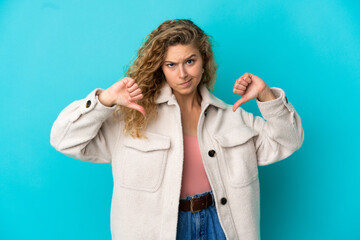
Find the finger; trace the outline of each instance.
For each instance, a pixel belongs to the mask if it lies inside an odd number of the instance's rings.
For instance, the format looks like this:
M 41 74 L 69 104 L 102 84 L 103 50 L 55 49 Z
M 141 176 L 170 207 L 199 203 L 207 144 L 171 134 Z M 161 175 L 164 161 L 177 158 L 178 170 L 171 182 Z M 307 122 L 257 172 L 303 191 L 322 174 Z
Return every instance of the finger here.
M 241 95 L 241 96 L 245 94 L 245 91 L 243 90 L 234 89 L 233 92 L 235 94 Z
M 132 87 L 135 82 L 135 80 L 131 78 L 128 77 L 127 80 L 127 84 L 126 85 L 128 88 Z
M 248 73 L 248 76 L 251 80 L 254 76 L 256 76 L 250 73 Z
M 135 101 L 139 100 L 143 98 L 143 95 L 141 94 L 138 95 L 133 97 L 131 97 L 131 101 Z
M 245 86 L 245 87 L 249 85 L 249 83 L 245 80 L 243 80 L 239 82 L 239 85 Z
M 251 73 L 247 72 L 243 74 L 244 78 L 250 77 L 251 75 Z
M 139 87 L 135 82 L 132 86 L 127 88 L 127 90 L 128 92 L 132 92 L 139 88 Z
M 128 107 L 136 110 L 140 112 L 145 116 L 146 114 L 145 109 L 141 106 L 135 103 L 130 103 L 128 106 Z
M 135 89 L 134 91 L 130 92 L 130 96 L 133 97 L 137 95 L 141 94 L 141 89 L 139 88 Z
M 249 85 L 252 81 L 252 80 L 247 73 L 245 76 L 243 76 L 244 81 L 248 83 Z
M 234 89 L 242 90 L 246 90 L 247 87 L 243 85 L 237 84 L 235 84 Z
M 236 82 L 238 84 L 240 84 L 246 86 L 249 84 L 248 81 L 245 80 L 243 76 L 239 78 Z
M 243 96 L 233 105 L 233 109 L 231 109 L 235 112 L 238 107 L 249 100 L 247 98 L 245 95 Z
M 128 81 L 128 79 L 126 78 L 124 78 L 119 81 L 117 82 L 123 85 L 124 86 L 126 86 Z

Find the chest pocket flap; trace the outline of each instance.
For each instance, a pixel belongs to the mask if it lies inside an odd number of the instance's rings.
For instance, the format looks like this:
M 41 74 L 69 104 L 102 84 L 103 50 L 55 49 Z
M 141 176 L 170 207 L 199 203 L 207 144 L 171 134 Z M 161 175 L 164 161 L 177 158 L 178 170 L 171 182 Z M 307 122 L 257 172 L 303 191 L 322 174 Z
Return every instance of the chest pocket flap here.
M 157 190 L 161 184 L 163 177 L 168 153 L 170 146 L 170 137 L 162 135 L 146 132 L 147 139 L 133 138 L 129 137 L 124 140 L 122 149 L 119 180 L 121 186 L 132 189 L 153 192 Z
M 256 131 L 246 126 L 239 126 L 241 127 L 236 127 L 223 132 L 216 135 L 214 137 L 219 144 L 222 153 L 220 161 L 224 164 L 227 176 L 230 184 L 235 187 L 241 187 L 247 185 L 256 179 L 258 175 L 256 151 L 255 146 L 253 141 L 249 141 L 253 138 L 259 134 Z
M 157 150 L 164 150 L 169 149 L 170 145 L 170 139 L 169 137 L 157 134 L 150 133 L 146 133 L 147 139 L 141 139 L 129 137 L 124 143 L 125 146 L 146 152 Z
M 246 142 L 251 138 L 259 134 L 254 130 L 248 127 L 244 126 L 241 127 L 235 127 L 234 129 L 228 130 L 222 134 L 218 135 L 215 136 L 215 138 L 219 143 L 221 146 L 226 147 L 233 147 L 242 144 Z

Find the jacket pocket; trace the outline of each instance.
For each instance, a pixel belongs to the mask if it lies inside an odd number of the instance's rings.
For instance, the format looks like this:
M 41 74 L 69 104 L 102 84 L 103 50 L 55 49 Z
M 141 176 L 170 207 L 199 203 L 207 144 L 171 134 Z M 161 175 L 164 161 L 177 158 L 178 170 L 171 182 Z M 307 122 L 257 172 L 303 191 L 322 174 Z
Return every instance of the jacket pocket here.
M 123 140 L 123 148 L 121 155 L 119 180 L 121 186 L 133 189 L 154 192 L 158 189 L 162 181 L 167 157 L 170 146 L 170 137 L 152 133 L 146 133 L 147 139 L 143 139 L 127 137 Z
M 220 146 L 221 152 L 221 159 L 225 167 L 226 174 L 231 185 L 235 187 L 242 187 L 248 185 L 258 177 L 257 161 L 255 145 L 251 139 L 259 134 L 254 130 L 245 126 L 241 126 L 227 131 L 214 136 Z

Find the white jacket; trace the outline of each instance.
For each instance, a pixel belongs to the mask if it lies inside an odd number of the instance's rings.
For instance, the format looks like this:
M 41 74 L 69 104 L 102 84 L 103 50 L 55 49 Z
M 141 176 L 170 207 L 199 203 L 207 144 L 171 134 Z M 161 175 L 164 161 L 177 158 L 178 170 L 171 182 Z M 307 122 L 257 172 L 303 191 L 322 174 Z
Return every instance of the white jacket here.
M 72 103 L 62 111 L 53 126 L 51 133 L 51 144 L 59 151 L 73 158 L 96 163 L 111 163 L 114 183 L 111 211 L 111 231 L 113 240 L 155 239 L 176 239 L 176 232 L 183 163 L 183 141 L 180 109 L 169 85 L 165 84 L 157 100 L 158 108 L 158 118 L 149 124 L 145 133 L 148 139 L 136 139 L 122 134 L 123 122 L 114 121 L 112 115 L 115 107 L 105 107 L 98 100 L 96 95 L 97 89 L 90 93 L 86 98 Z M 263 117 L 256 117 L 240 108 L 233 112 L 232 107 L 213 96 L 204 86 L 200 84 L 200 92 L 202 97 L 201 110 L 197 131 L 197 136 L 203 162 L 214 196 L 220 222 L 228 240 L 242 239 L 251 240 L 260 239 L 260 219 L 258 165 L 267 165 L 288 157 L 302 145 L 304 136 L 300 118 L 280 88 L 270 88 L 277 98 L 263 103 L 256 100 Z

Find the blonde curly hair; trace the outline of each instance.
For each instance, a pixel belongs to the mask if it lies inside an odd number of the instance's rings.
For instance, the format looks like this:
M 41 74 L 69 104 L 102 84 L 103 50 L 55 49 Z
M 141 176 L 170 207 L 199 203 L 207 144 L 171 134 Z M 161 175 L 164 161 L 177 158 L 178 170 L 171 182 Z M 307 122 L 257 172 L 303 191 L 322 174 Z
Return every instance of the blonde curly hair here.
M 115 112 L 116 117 L 124 121 L 124 134 L 128 134 L 135 138 L 144 137 L 141 131 L 145 130 L 148 123 L 157 116 L 157 109 L 156 100 L 160 93 L 160 89 L 166 80 L 162 70 L 162 66 L 164 62 L 164 57 L 169 46 L 173 46 L 179 44 L 185 45 L 192 44 L 198 48 L 202 56 L 204 72 L 201 81 L 211 92 L 216 78 L 216 65 L 209 36 L 190 20 L 182 19 L 175 19 L 173 20 L 168 20 L 164 22 L 147 36 L 144 43 L 139 49 L 136 57 L 134 61 L 127 71 L 126 76 L 134 79 L 143 93 L 143 98 L 136 103 L 143 106 L 146 112 L 146 116 L 135 110 L 127 107 L 119 106 Z

